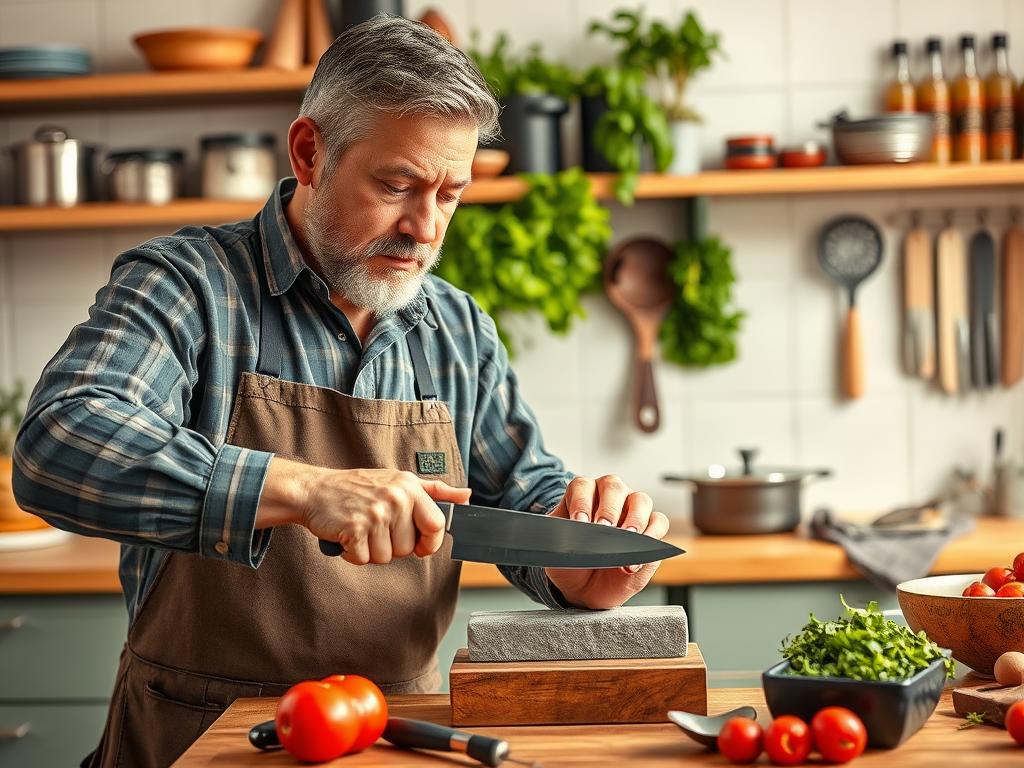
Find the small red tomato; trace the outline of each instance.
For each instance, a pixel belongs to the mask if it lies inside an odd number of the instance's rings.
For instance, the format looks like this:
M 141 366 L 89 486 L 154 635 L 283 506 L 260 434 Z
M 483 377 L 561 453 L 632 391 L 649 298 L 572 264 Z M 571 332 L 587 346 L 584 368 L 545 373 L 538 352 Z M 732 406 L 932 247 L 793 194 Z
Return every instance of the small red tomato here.
M 995 596 L 1003 598 L 1017 598 L 1024 597 L 1024 583 L 1013 581 L 1009 581 L 1003 585 L 996 591 Z
M 1016 580 L 1024 582 L 1024 552 L 1020 552 L 1014 559 L 1013 564 L 1014 575 Z
M 962 595 L 968 597 L 988 597 L 995 596 L 995 591 L 989 586 L 979 581 L 975 581 L 963 591 Z
M 387 703 L 381 690 L 369 679 L 356 675 L 332 675 L 321 681 L 337 688 L 344 692 L 358 712 L 361 721 L 359 733 L 348 752 L 352 753 L 361 751 L 376 742 L 381 736 L 387 724 L 388 714 Z
M 1004 721 L 1006 729 L 1015 742 L 1024 746 L 1024 700 L 1017 700 L 1007 711 Z
M 718 749 L 730 762 L 738 764 L 752 763 L 761 753 L 763 749 L 763 735 L 761 727 L 751 718 L 737 717 L 729 720 L 722 728 L 717 738 Z
M 1004 584 L 1014 579 L 1014 573 L 1013 569 L 1007 566 L 996 566 L 988 570 L 984 575 L 982 579 L 983 583 L 989 586 L 994 590 L 998 590 Z
M 311 762 L 321 762 L 334 759 L 346 753 L 352 746 L 360 730 L 360 716 L 350 699 L 344 692 L 334 686 L 318 681 L 304 681 L 293 686 L 280 698 L 276 712 L 276 729 L 281 744 L 287 751 L 300 760 Z
M 807 724 L 798 717 L 790 715 L 782 715 L 774 720 L 766 729 L 764 735 L 764 749 L 773 764 L 790 766 L 804 764 L 812 748 L 812 740 L 810 730 Z
M 867 741 L 867 733 L 863 723 L 857 715 L 848 709 L 841 707 L 826 707 L 818 712 L 812 720 L 811 729 L 815 748 L 827 761 L 835 763 L 844 763 L 858 756 L 864 751 Z

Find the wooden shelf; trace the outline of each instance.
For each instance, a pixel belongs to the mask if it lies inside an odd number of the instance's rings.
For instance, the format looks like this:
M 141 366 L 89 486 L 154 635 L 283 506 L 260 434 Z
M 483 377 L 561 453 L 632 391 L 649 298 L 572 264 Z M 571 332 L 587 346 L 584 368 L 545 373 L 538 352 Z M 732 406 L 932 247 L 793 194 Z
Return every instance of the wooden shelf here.
M 1008 163 L 990 163 L 974 166 L 950 165 L 831 167 L 811 169 L 780 169 L 769 171 L 708 171 L 689 178 L 649 173 L 641 177 L 636 198 L 684 198 L 698 196 L 724 196 L 946 189 L 1024 185 L 1024 160 Z M 18 206 L 0 207 L 0 232 L 196 224 L 217 224 L 252 217 L 260 208 L 263 201 L 245 202 L 198 199 L 179 199 L 165 206 L 115 203 L 89 203 L 71 208 Z M 463 199 L 468 203 L 499 203 L 517 199 L 527 191 L 528 184 L 518 176 L 479 179 L 466 192 Z M 592 174 L 590 178 L 597 198 L 612 199 L 611 185 L 615 178 L 613 174 Z
M 312 78 L 313 66 L 291 71 L 260 67 L 220 72 L 210 71 L 178 71 L 121 73 L 50 79 L 0 80 L 0 115 L 18 114 L 63 109 L 98 109 L 112 107 L 172 106 L 188 103 L 227 103 L 252 102 L 262 99 L 298 99 Z

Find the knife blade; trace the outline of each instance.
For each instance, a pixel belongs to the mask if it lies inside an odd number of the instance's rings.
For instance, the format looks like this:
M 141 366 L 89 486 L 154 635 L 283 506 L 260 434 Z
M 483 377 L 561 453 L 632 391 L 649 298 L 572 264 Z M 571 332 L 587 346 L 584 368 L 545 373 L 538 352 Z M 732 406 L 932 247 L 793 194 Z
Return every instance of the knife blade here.
M 532 513 L 478 506 L 436 502 L 447 518 L 446 528 L 453 540 L 451 559 L 514 566 L 535 566 L 555 568 L 608 568 L 634 565 L 663 560 L 684 553 L 680 548 L 646 535 L 614 527 Z M 320 549 L 327 556 L 339 556 L 343 551 L 341 544 L 320 539 Z
M 972 360 L 971 370 L 973 383 L 976 388 L 983 389 L 994 386 L 999 381 L 998 364 L 998 343 L 994 296 L 995 290 L 995 242 L 987 231 L 981 230 L 972 237 L 970 248 L 970 297 L 970 349 Z

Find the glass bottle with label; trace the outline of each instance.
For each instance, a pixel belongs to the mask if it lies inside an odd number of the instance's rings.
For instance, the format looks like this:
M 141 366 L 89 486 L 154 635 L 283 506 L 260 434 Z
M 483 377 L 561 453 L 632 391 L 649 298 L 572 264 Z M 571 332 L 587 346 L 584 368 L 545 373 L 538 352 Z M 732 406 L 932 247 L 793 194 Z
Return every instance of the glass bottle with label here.
M 1016 158 L 1015 100 L 1016 82 L 1009 68 L 1007 50 L 1007 36 L 1002 33 L 992 35 L 992 46 L 994 57 L 994 67 L 985 84 L 988 123 L 988 156 L 990 160 L 1008 161 Z
M 929 63 L 929 72 L 919 85 L 917 96 L 918 111 L 932 115 L 933 135 L 931 161 L 939 163 L 950 163 L 952 148 L 951 136 L 950 95 L 949 85 L 944 77 L 941 47 L 941 39 L 933 37 L 926 40 L 926 50 Z
M 980 163 L 987 157 L 987 135 L 985 127 L 985 94 L 984 85 L 977 73 L 974 43 L 974 37 L 969 35 L 961 36 L 960 45 L 963 59 L 962 72 L 953 84 L 951 100 L 954 135 L 953 140 L 953 160 L 957 162 Z
M 886 90 L 885 99 L 885 111 L 890 112 L 915 112 L 915 93 L 910 74 L 906 42 L 902 40 L 893 42 L 892 51 L 892 57 L 895 67 L 895 73 Z

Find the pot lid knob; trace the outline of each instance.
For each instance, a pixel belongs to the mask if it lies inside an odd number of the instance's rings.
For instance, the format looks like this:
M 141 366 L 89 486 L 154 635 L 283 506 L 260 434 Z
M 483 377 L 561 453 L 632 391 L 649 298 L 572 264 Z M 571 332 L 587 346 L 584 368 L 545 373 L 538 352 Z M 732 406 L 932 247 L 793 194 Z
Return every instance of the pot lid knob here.
M 753 461 L 759 449 L 747 448 L 745 449 L 739 449 L 738 451 L 741 457 L 743 464 L 743 469 L 742 474 L 745 476 L 749 476 L 754 474 L 753 469 Z

